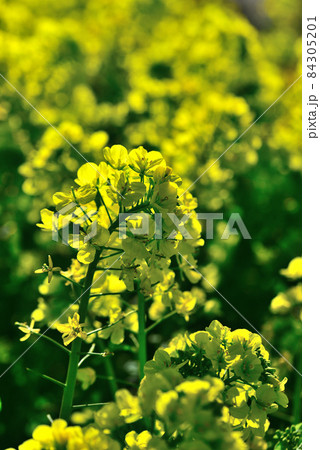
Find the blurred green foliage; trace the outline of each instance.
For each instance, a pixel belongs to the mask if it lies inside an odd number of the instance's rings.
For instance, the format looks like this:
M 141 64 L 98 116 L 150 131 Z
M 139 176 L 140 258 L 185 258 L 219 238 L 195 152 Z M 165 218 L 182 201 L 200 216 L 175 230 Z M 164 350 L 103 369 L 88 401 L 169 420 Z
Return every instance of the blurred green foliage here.
M 52 193 L 71 184 L 75 171 L 84 161 L 82 155 L 90 161 L 100 160 L 104 145 L 120 143 L 130 148 L 140 145 L 162 152 L 177 173 L 183 177 L 185 189 L 212 164 L 212 168 L 190 189 L 198 198 L 200 212 L 223 212 L 227 221 L 232 212 L 240 212 L 253 240 L 243 240 L 236 236 L 226 241 L 220 240 L 222 224 L 216 226 L 216 238 L 205 245 L 199 256 L 200 272 L 260 330 L 263 325 L 272 343 L 296 366 L 300 361 L 300 328 L 296 324 L 296 313 L 270 319 L 269 306 L 272 298 L 289 286 L 279 275 L 279 270 L 301 252 L 301 103 L 301 82 L 297 82 L 218 162 L 214 161 L 300 76 L 300 2 L 269 0 L 260 3 L 259 22 L 252 14 L 247 18 L 239 5 L 231 1 L 187 0 L 168 1 L 129 0 L 42 2 L 38 0 L 3 0 L 0 5 L 0 72 L 14 87 L 0 79 L 1 262 L 0 266 L 3 291 L 0 346 L 0 367 L 3 372 L 27 347 L 19 342 L 19 332 L 13 326 L 15 321 L 28 321 L 30 313 L 37 305 L 37 298 L 48 293 L 39 292 L 40 281 L 33 276 L 34 269 L 40 267 L 48 253 L 53 254 L 56 265 L 66 268 L 72 254 L 70 249 L 53 242 L 35 227 L 41 208 L 52 203 Z M 61 391 L 25 370 L 29 366 L 40 372 L 54 371 L 61 380 L 65 376 L 65 363 L 54 348 L 49 351 L 46 343 L 41 340 L 0 379 L 2 404 L 0 435 L 4 445 L 18 445 L 47 414 L 57 415 L 56 397 Z M 240 328 L 248 325 L 204 283 L 211 306 L 190 317 L 188 329 L 193 332 L 220 315 L 225 325 Z M 300 396 L 298 376 L 282 361 L 278 363 L 289 379 L 288 388 L 291 394 L 288 416 L 273 418 L 272 429 L 300 421 Z M 108 397 L 108 385 L 100 378 L 90 391 L 90 401 L 101 401 L 101 392 Z M 173 332 L 183 326 L 181 319 L 171 319 L 161 332 L 162 340 L 171 338 Z M 120 359 L 117 369 L 121 378 L 130 374 L 130 366 Z M 57 285 L 59 302 L 67 304 L 67 291 L 63 285 Z M 56 129 L 55 131 L 16 91 L 15 87 Z M 153 334 L 154 348 L 160 343 L 160 334 Z

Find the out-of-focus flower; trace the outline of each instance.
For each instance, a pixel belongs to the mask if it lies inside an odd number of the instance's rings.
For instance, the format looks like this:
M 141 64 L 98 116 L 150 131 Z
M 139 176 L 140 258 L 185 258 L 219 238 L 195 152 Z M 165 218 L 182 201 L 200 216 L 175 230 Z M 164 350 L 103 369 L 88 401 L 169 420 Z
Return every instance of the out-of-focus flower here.
M 302 277 L 302 259 L 301 257 L 297 257 L 293 259 L 292 259 L 286 269 L 282 269 L 281 268 L 280 273 L 286 277 L 293 280 L 298 279 Z

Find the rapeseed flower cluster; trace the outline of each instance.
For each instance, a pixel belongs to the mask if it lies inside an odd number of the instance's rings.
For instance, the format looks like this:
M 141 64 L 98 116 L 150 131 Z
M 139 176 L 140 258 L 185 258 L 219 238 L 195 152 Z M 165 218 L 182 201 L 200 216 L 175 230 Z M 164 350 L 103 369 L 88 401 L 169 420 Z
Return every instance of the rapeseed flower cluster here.
M 56 210 L 44 208 L 41 212 L 41 223 L 37 224 L 42 231 L 56 232 L 64 244 L 69 244 L 74 250 L 76 255 L 67 271 L 54 266 L 51 256 L 47 257 L 50 262 L 34 272 L 38 274 L 48 274 L 50 289 L 45 281 L 39 287 L 40 296 L 38 306 L 31 314 L 32 321 L 30 326 L 18 323 L 19 329 L 25 334 L 21 340 L 26 340 L 34 334 L 40 334 L 41 327 L 45 324 L 61 333 L 64 346 L 68 346 L 79 339 L 91 344 L 101 340 L 108 340 L 108 345 L 119 346 L 131 335 L 139 333 L 136 297 L 138 290 L 148 305 L 146 312 L 150 323 L 156 324 L 168 315 L 178 314 L 186 320 L 204 303 L 205 297 L 201 291 L 183 291 L 178 284 L 185 279 L 192 283 L 199 281 L 200 274 L 184 262 L 186 258 L 196 267 L 196 260 L 192 253 L 203 244 L 200 224 L 196 218 L 195 209 L 198 201 L 189 193 L 183 194 L 181 187 L 181 180 L 166 163 L 158 151 L 148 151 L 142 147 L 129 151 L 121 145 L 104 148 L 104 160 L 98 164 L 86 163 L 78 169 L 74 187 L 52 194 Z M 62 280 L 71 291 L 72 295 L 88 295 L 88 311 L 85 318 L 76 301 L 66 309 L 60 295 L 55 295 L 55 290 L 60 287 Z M 85 289 L 86 278 L 93 263 L 94 267 L 91 284 Z M 184 239 L 183 229 L 179 229 L 179 221 L 187 216 L 183 224 L 191 239 Z M 156 215 L 161 216 L 161 236 L 156 235 Z M 130 301 L 125 300 L 126 292 L 132 293 Z M 125 221 L 120 220 L 120 213 L 126 214 Z M 173 222 L 169 215 L 173 213 L 177 221 Z M 146 219 L 148 225 L 145 230 L 143 224 Z M 46 300 L 50 293 L 51 300 Z
M 194 213 L 197 203 L 190 193 L 181 196 L 181 180 L 165 162 L 161 154 L 155 151 L 148 152 L 142 147 L 129 151 L 121 145 L 115 145 L 104 150 L 105 160 L 99 164 L 87 163 L 80 167 L 75 181 L 78 186 L 66 192 L 57 192 L 52 196 L 58 213 L 47 209 L 41 211 L 42 223 L 37 224 L 43 231 L 52 231 L 55 227 L 62 236 L 65 223 L 70 230 L 70 223 L 79 223 L 79 233 L 70 235 L 67 243 L 77 251 L 77 258 L 68 270 L 61 273 L 79 284 L 86 273 L 85 266 L 93 262 L 98 250 L 100 255 L 99 270 L 106 273 L 96 272 L 93 280 L 91 310 L 95 315 L 109 318 L 111 327 L 101 332 L 99 336 L 105 338 L 111 337 L 111 342 L 120 344 L 123 340 L 126 322 L 133 331 L 136 326 L 136 314 L 120 323 L 125 313 L 118 294 L 126 290 L 135 291 L 135 283 L 139 280 L 141 290 L 146 298 L 150 298 L 150 320 L 157 320 L 170 310 L 174 310 L 188 320 L 190 314 L 195 311 L 197 304 L 197 297 L 190 292 L 184 292 L 179 289 L 175 270 L 171 268 L 173 258 L 182 274 L 191 282 L 197 282 L 201 276 L 185 262 L 183 258 L 188 258 L 196 268 L 196 262 L 192 255 L 195 249 L 203 244 L 201 237 L 201 226 Z M 179 220 L 188 213 L 189 219 L 183 224 L 192 238 L 185 241 L 183 233 L 169 217 L 167 213 L 174 213 Z M 69 317 L 69 325 L 57 325 L 58 330 L 64 333 L 66 346 L 78 333 L 68 333 L 70 326 L 73 330 L 78 329 L 70 323 L 75 320 Z M 162 238 L 155 238 L 156 214 L 162 214 Z M 119 230 L 125 224 L 118 221 L 119 213 L 126 213 L 125 228 L 125 235 L 120 237 Z M 148 227 L 147 231 L 139 232 L 145 220 Z M 95 292 L 108 294 L 94 298 Z M 80 337 L 85 338 L 84 332 Z
M 24 161 L 18 170 L 24 179 L 22 189 L 28 198 L 24 220 L 34 223 L 42 207 L 40 229 L 50 231 L 38 239 L 45 243 L 53 229 L 75 252 L 69 269 L 54 267 L 51 257 L 36 273 L 48 275 L 40 286 L 36 309 L 32 312 L 30 325 L 18 323 L 24 341 L 39 333 L 45 324 L 58 331 L 67 351 L 80 340 L 93 347 L 103 341 L 100 355 L 107 358 L 129 341 L 136 342 L 138 333 L 138 290 L 145 299 L 147 325 L 156 325 L 168 315 L 176 314 L 187 320 L 201 307 L 212 312 L 204 290 L 198 287 L 186 291 L 189 284 L 200 281 L 195 254 L 202 243 L 200 225 L 193 214 L 198 202 L 186 189 L 203 171 L 213 165 L 194 187 L 200 204 L 210 211 L 231 210 L 238 200 L 239 187 L 247 186 L 247 173 L 252 173 L 252 194 L 261 206 L 268 173 L 283 176 L 289 170 L 297 172 L 301 169 L 298 84 L 266 121 L 261 121 L 220 160 L 215 161 L 232 143 L 284 90 L 301 73 L 297 64 L 300 48 L 294 28 L 294 7 L 289 12 L 282 0 L 267 0 L 271 20 L 282 20 L 277 33 L 260 32 L 229 3 L 187 0 L 163 0 L 147 5 L 144 0 L 109 0 L 107 5 L 98 0 L 77 4 L 72 0 L 50 2 L 12 0 L 9 8 L 1 8 L 0 61 L 8 79 L 57 129 L 43 127 L 42 119 L 26 107 L 21 121 L 21 103 L 3 82 L 0 87 L 3 100 L 0 112 L 5 137 L 13 148 L 21 149 Z M 177 447 L 185 450 L 265 448 L 263 436 L 269 425 L 268 415 L 286 403 L 283 384 L 277 377 L 259 337 L 245 330 L 232 331 L 215 322 L 204 331 L 176 337 L 145 366 L 145 375 L 137 394 L 122 389 L 117 391 L 114 401 L 95 413 L 95 424 L 83 428 L 71 426 L 61 419 L 37 427 L 31 439 L 20 446 L 21 450 L 34 449 L 164 449 Z M 295 363 L 300 351 L 301 309 L 300 260 L 296 258 L 282 273 L 292 284 L 271 301 L 273 316 L 262 333 L 278 347 L 289 361 Z M 226 241 L 208 242 L 207 256 L 210 261 L 200 270 L 214 286 L 219 282 L 221 269 L 239 242 L 237 235 Z M 99 256 L 99 264 L 92 280 L 87 317 L 82 321 L 76 300 L 83 291 L 89 267 Z M 258 264 L 272 263 L 278 252 L 258 235 L 251 247 Z M 185 226 L 193 239 L 186 240 L 167 213 L 191 216 Z M 96 381 L 94 368 L 80 367 L 77 377 L 84 389 Z M 126 239 L 119 239 L 119 213 L 139 214 L 126 218 Z M 162 239 L 155 239 L 157 213 L 163 214 Z M 295 211 L 295 201 L 288 197 L 280 207 L 288 214 Z M 70 291 L 74 303 L 61 315 L 66 308 L 64 283 Z M 104 161 L 100 162 L 100 151 L 110 142 L 124 142 L 127 148 L 117 145 L 104 148 Z M 136 235 L 146 215 L 149 221 L 149 230 Z M 288 375 L 288 368 L 281 360 L 274 360 L 283 375 Z M 91 162 L 85 164 L 69 143 Z M 277 180 L 268 187 L 270 196 L 276 191 Z M 184 179 L 173 173 L 172 166 Z M 73 186 L 73 174 L 78 170 Z
M 104 450 L 120 450 L 120 444 L 104 434 L 96 427 L 92 425 L 84 428 L 77 426 L 68 426 L 66 420 L 58 419 L 52 422 L 51 426 L 47 425 L 40 425 L 33 430 L 32 438 L 19 445 L 18 450 L 55 450 L 59 449 L 72 450 L 95 450 L 99 449 Z
M 77 427 L 68 427 L 64 420 L 55 420 L 51 426 L 45 425 L 37 427 L 33 433 L 33 438 L 20 446 L 19 450 L 53 449 L 57 444 L 66 449 L 89 449 L 93 448 L 110 449 L 154 449 L 165 450 L 171 448 L 190 450 L 202 449 L 207 450 L 213 448 L 218 449 L 245 450 L 249 442 L 258 448 L 265 448 L 263 438 L 269 426 L 268 415 L 276 411 L 279 406 L 287 407 L 288 399 L 284 393 L 285 379 L 280 381 L 274 368 L 271 367 L 268 353 L 262 344 L 260 336 L 243 329 L 233 331 L 214 320 L 204 331 L 177 336 L 165 347 L 156 351 L 153 359 L 145 364 L 145 376 L 142 380 L 136 396 L 126 389 L 119 389 L 115 395 L 115 402 L 110 402 L 94 413 L 94 423 L 83 428 Z
M 185 377 L 196 377 L 203 379 L 209 376 L 218 378 L 221 388 L 223 403 L 228 406 L 227 420 L 236 430 L 240 430 L 244 441 L 256 437 L 262 438 L 269 427 L 268 415 L 277 410 L 279 406 L 286 408 L 289 400 L 283 391 L 287 378 L 280 381 L 276 373 L 276 369 L 271 366 L 268 353 L 264 347 L 260 336 L 245 329 L 241 329 L 232 331 L 215 320 L 203 331 L 184 335 L 179 335 L 172 340 L 166 348 L 157 350 L 153 360 L 146 363 L 145 370 L 147 376 L 161 373 L 169 368 L 176 370 Z M 146 404 L 150 405 L 150 398 Z M 140 389 L 143 389 L 143 382 Z

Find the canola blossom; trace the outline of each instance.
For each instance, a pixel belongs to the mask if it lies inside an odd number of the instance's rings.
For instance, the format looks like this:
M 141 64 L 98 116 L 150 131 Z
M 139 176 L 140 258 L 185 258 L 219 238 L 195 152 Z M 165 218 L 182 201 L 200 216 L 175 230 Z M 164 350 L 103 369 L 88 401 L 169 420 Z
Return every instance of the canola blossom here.
M 40 269 L 35 270 L 35 273 L 39 274 L 42 273 L 48 273 L 48 283 L 50 283 L 52 279 L 53 275 L 53 272 L 60 272 L 62 268 L 58 267 L 53 267 L 53 263 L 52 259 L 50 255 L 48 255 L 48 266 L 47 264 L 43 264 L 42 268 Z
M 51 426 L 45 425 L 36 428 L 31 439 L 22 444 L 19 449 L 39 448 L 50 449 L 59 444 L 71 449 L 78 445 L 85 449 L 94 449 L 96 444 L 103 449 L 142 449 L 146 448 L 161 449 L 175 448 L 192 449 L 228 448 L 236 450 L 247 449 L 246 441 L 259 446 L 269 426 L 268 415 L 276 411 L 279 406 L 287 407 L 288 399 L 284 392 L 286 379 L 280 381 L 275 370 L 270 364 L 269 355 L 262 344 L 260 336 L 243 329 L 232 331 L 215 320 L 204 331 L 177 336 L 163 349 L 157 350 L 153 359 L 145 364 L 145 375 L 135 396 L 125 389 L 118 390 L 115 395 L 115 402 L 107 403 L 94 414 L 94 423 L 84 428 L 70 426 L 63 420 L 59 419 L 54 421 Z M 135 425 L 149 424 L 153 422 L 152 430 L 136 431 L 124 431 Z M 117 439 L 121 429 L 124 434 L 123 448 Z
M 74 312 L 74 316 L 68 318 L 68 323 L 66 324 L 60 324 L 57 326 L 57 330 L 62 333 L 62 337 L 63 339 L 64 345 L 68 345 L 74 340 L 78 337 L 82 339 L 86 339 L 87 335 L 82 329 L 82 327 L 80 323 L 79 322 L 79 314 Z
M 300 5 L 294 0 L 266 0 L 259 2 L 208 0 L 115 0 L 65 1 L 11 0 L 0 5 L 1 80 L 0 133 L 2 195 L 1 212 L 2 272 L 5 296 L 2 328 L 9 338 L 0 336 L 0 364 L 10 373 L 2 378 L 7 387 L 0 392 L 1 444 L 22 450 L 165 449 L 200 450 L 218 449 L 294 450 L 301 446 L 301 404 L 302 264 L 300 242 L 301 120 L 301 58 Z M 245 241 L 235 232 L 223 240 L 228 216 L 240 213 L 253 239 Z M 196 212 L 222 214 L 223 218 L 213 224 L 213 239 L 206 239 L 205 223 L 197 219 Z M 271 343 L 271 348 L 242 320 L 244 316 Z M 239 316 L 229 308 L 228 301 L 243 315 Z
M 204 299 L 197 291 L 182 291 L 179 286 L 183 280 L 196 284 L 199 280 L 194 253 L 203 242 L 195 212 L 197 201 L 189 193 L 181 195 L 181 180 L 166 163 L 161 153 L 139 147 L 130 151 L 120 145 L 104 148 L 104 160 L 97 165 L 87 163 L 80 167 L 75 181 L 79 187 L 53 194 L 56 211 L 42 210 L 40 228 L 48 232 L 56 226 L 62 236 L 67 222 L 58 220 L 60 215 L 68 219 L 67 228 L 77 223 L 78 235 L 71 234 L 67 243 L 77 254 L 67 271 L 53 267 L 52 257 L 37 273 L 47 273 L 51 280 L 54 271 L 64 280 L 66 287 L 81 293 L 64 314 L 67 324 L 61 317 L 55 327 L 62 335 L 64 347 L 71 345 L 67 375 L 63 388 L 60 416 L 49 425 L 39 425 L 34 431 L 31 438 L 19 446 L 19 450 L 64 448 L 103 449 L 166 449 L 170 448 L 195 449 L 225 448 L 239 450 L 261 444 L 270 424 L 268 417 L 280 407 L 287 408 L 288 400 L 284 390 L 287 379 L 280 380 L 259 335 L 242 328 L 234 331 L 215 320 L 203 331 L 177 335 L 163 348 L 159 348 L 151 361 L 147 361 L 147 333 L 175 313 L 187 320 L 203 305 Z M 109 362 L 107 366 L 115 402 L 108 402 L 92 416 L 93 422 L 84 427 L 68 425 L 72 413 L 76 381 L 81 382 L 82 390 L 87 390 L 97 379 L 95 370 L 91 366 L 79 367 L 91 354 L 110 359 L 127 339 L 127 333 L 134 334 L 141 381 L 135 394 L 118 386 Z M 34 328 L 36 317 L 43 323 L 47 316 L 38 310 L 33 311 L 31 325 L 17 324 L 25 335 L 21 341 L 41 331 Z M 181 219 L 188 212 L 187 228 L 193 239 L 185 240 L 182 232 L 167 216 L 173 212 Z M 161 213 L 163 218 L 161 238 L 154 238 L 155 214 Z M 293 261 L 283 274 L 290 278 L 298 276 L 299 262 Z M 141 227 L 141 214 L 147 214 L 151 227 L 136 234 Z M 121 211 L 126 213 L 126 232 L 124 236 L 119 234 Z M 105 341 L 115 350 L 104 349 L 101 353 L 94 351 L 96 345 Z M 84 354 L 84 358 L 80 360 L 81 350 L 86 344 L 91 346 Z M 192 269 L 183 262 L 192 259 Z M 130 293 L 129 302 L 123 298 L 126 292 Z

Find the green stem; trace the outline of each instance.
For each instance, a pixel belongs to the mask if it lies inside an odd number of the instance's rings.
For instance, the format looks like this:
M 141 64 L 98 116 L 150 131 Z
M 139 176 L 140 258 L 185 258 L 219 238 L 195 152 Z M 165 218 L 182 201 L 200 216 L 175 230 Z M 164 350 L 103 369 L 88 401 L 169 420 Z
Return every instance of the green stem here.
M 107 328 L 109 328 L 124 320 L 130 315 L 138 312 L 136 309 L 132 309 L 132 310 L 122 317 L 115 322 L 114 321 L 111 325 L 110 323 L 105 325 L 101 327 L 91 331 L 87 333 L 87 336 L 97 333 Z M 145 302 L 146 303 L 152 299 L 152 297 L 148 297 L 150 298 L 144 300 Z M 130 307 L 132 307 L 132 305 L 131 305 L 126 302 L 125 303 Z M 131 333 L 135 333 L 132 331 L 131 329 Z M 124 302 L 123 299 L 122 301 Z
M 33 334 L 46 339 L 53 344 L 65 352 L 69 354 L 70 354 L 70 350 L 65 347 L 64 346 L 60 344 L 56 341 L 45 334 L 35 333 L 37 332 L 32 332 Z
M 78 408 L 91 407 L 102 406 L 107 404 L 110 402 L 102 402 L 98 403 L 91 403 L 93 404 L 87 403 L 78 405 L 74 405 L 73 408 Z
M 74 188 L 71 188 L 71 189 L 75 202 L 79 208 L 80 208 L 82 212 L 87 218 L 90 222 L 91 224 L 92 222 L 92 220 L 83 209 L 76 197 L 74 190 Z
M 64 388 L 65 386 L 65 384 L 47 375 L 41 373 L 29 368 L 26 368 L 26 370 L 40 377 L 57 385 Z
M 137 349 L 136 348 L 129 345 L 121 345 L 113 344 L 115 345 L 110 345 L 110 347 L 109 347 L 111 351 L 120 351 L 129 352 L 135 354 L 137 353 Z
M 115 295 L 121 295 L 124 293 L 122 292 L 105 292 L 107 293 L 102 293 L 90 294 L 90 297 L 98 297 L 102 296 Z
M 109 328 L 115 325 L 125 319 L 130 315 L 137 312 L 136 310 L 133 310 L 115 322 L 111 324 L 108 324 L 96 329 L 91 331 L 87 333 L 87 337 L 88 336 L 92 334 L 98 333 L 98 332 L 103 330 L 107 328 Z
M 172 311 L 167 314 L 151 325 L 147 328 L 146 328 L 145 332 L 148 333 L 154 328 L 167 319 L 177 313 L 176 311 Z
M 115 397 L 115 394 L 118 389 L 117 380 L 116 382 L 115 374 L 112 362 L 110 357 L 105 357 L 103 360 L 104 365 L 107 376 L 112 394 L 113 398 Z M 99 348 L 101 352 L 104 352 L 104 346 L 100 339 L 98 337 L 97 341 L 98 347 Z
M 61 274 L 61 272 L 59 272 L 59 275 L 66 280 L 82 288 L 83 286 L 79 283 L 78 283 L 70 278 L 67 277 Z
M 146 336 L 147 336 L 145 328 L 145 300 L 143 295 L 138 284 L 138 327 L 139 325 L 138 336 L 139 347 L 138 351 L 139 363 L 139 367 L 140 379 L 144 378 L 144 366 L 147 360 L 147 353 Z
M 108 270 L 120 271 L 124 270 L 121 268 L 117 268 L 109 267 Z M 129 269 L 135 269 L 140 266 L 140 264 L 136 264 L 136 265 L 128 267 L 126 268 Z M 104 267 L 97 267 L 97 270 L 102 271 L 107 269 Z M 120 259 L 119 257 L 118 259 Z
M 106 357 L 111 355 L 110 353 L 110 355 L 105 352 L 92 352 L 88 351 L 90 352 L 81 352 L 81 355 L 90 356 L 95 356 Z
M 112 221 L 112 220 L 108 209 L 105 203 L 101 193 L 98 187 L 97 186 L 97 190 L 100 196 L 100 198 L 105 209 L 109 219 L 111 225 Z
M 104 260 L 110 258 L 114 256 L 116 256 L 120 254 L 124 253 L 121 249 L 120 251 L 112 253 L 112 254 L 102 257 L 101 260 Z
M 115 381 L 121 384 L 126 385 L 137 388 L 140 387 L 135 383 L 129 382 L 129 381 L 117 378 L 115 378 Z M 107 380 L 110 381 L 110 377 L 109 376 L 105 376 L 97 375 L 97 379 Z
M 30 329 L 30 331 L 32 334 L 41 338 L 43 338 L 50 342 L 65 352 L 69 354 L 70 352 L 71 351 L 56 341 L 45 334 L 45 331 L 44 333 L 40 333 L 33 331 L 35 330 Z M 14 323 L 19 326 L 25 326 L 25 324 L 18 322 Z
M 68 421 L 72 411 L 72 407 L 79 361 L 80 357 L 82 341 L 80 338 L 76 338 L 72 344 L 65 386 L 63 394 L 60 412 L 60 418 L 64 419 Z M 97 265 L 100 257 L 101 251 L 96 251 L 95 259 L 89 266 L 86 277 L 83 291 L 80 297 L 79 316 L 80 314 L 80 323 L 84 323 L 86 318 L 87 309 L 90 295 L 90 290 Z
M 108 380 L 110 381 L 110 388 L 113 398 L 115 397 L 115 394 L 118 388 L 117 383 L 115 378 L 115 374 L 112 362 L 110 361 L 111 354 L 103 357 L 103 361 Z M 88 357 L 90 355 L 98 355 L 102 356 L 105 352 L 105 348 L 102 341 L 97 336 L 96 341 L 95 341 L 101 353 L 92 352 L 89 350 L 84 358 Z M 91 326 L 93 326 L 93 322 L 91 318 L 89 316 L 89 321 Z

